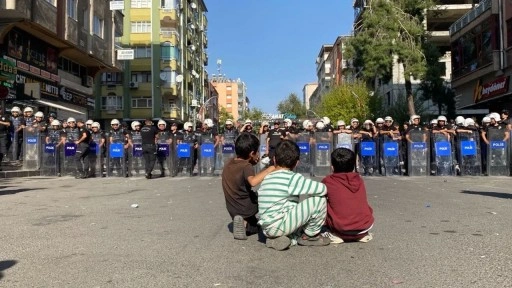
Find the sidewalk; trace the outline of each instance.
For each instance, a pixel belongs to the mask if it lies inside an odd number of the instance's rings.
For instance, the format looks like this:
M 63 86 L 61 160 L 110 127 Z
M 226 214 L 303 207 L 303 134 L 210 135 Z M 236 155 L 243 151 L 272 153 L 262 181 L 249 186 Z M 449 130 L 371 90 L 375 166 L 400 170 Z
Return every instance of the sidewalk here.
M 0 169 L 1 167 L 0 174 L 0 179 L 3 178 L 24 177 L 36 176 L 40 176 L 40 171 L 28 170 L 22 170 L 22 165 L 17 163 L 16 161 L 3 161 L 1 164 Z

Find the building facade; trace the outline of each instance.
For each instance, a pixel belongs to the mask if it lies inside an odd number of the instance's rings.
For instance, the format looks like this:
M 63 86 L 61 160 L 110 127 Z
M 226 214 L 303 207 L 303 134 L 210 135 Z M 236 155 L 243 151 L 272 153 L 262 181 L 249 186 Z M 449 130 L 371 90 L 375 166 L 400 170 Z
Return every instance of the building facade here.
M 320 102 L 323 95 L 329 91 L 332 85 L 332 75 L 331 68 L 332 64 L 329 56 L 333 48 L 333 44 L 324 44 L 321 48 L 317 57 L 316 62 L 316 67 L 317 81 L 318 85 L 317 87 L 310 97 L 309 102 L 309 106 L 313 107 L 317 106 Z
M 123 14 L 118 11 L 110 11 L 109 1 L 75 0 L 51 0 L 47 1 L 29 0 L 0 0 L 0 56 L 2 68 L 6 67 L 8 71 L 1 76 L 0 86 L 7 96 L 4 100 L 7 107 L 18 106 L 30 106 L 36 111 L 41 111 L 45 113 L 56 112 L 60 120 L 71 116 L 84 119 L 94 116 L 95 101 L 94 92 L 94 78 L 104 71 L 120 71 L 121 65 L 115 58 L 114 49 L 115 38 L 122 36 L 123 26 Z
M 317 88 L 318 87 L 318 83 L 309 83 L 305 84 L 302 91 L 303 93 L 303 102 L 307 110 L 308 109 L 309 111 L 310 107 L 310 99 L 314 92 Z
M 218 95 L 218 106 L 219 110 L 222 106 L 225 110 L 233 116 L 233 120 L 238 120 L 245 119 L 246 113 L 249 109 L 250 100 L 247 94 L 247 87 L 245 83 L 239 78 L 235 80 L 227 78 L 224 76 L 219 74 L 217 75 L 213 74 L 210 80 L 212 85 L 216 91 Z
M 105 73 L 101 79 L 101 94 L 98 100 L 98 117 L 110 119 L 117 118 L 127 120 L 150 118 L 170 118 L 185 121 L 198 120 L 198 107 L 208 99 L 208 82 L 205 67 L 208 63 L 206 50 L 208 46 L 207 31 L 208 24 L 206 15 L 207 9 L 203 0 L 126 0 L 124 10 L 124 35 L 121 39 L 119 50 L 133 50 L 133 60 L 124 60 L 124 68 L 122 73 Z
M 455 89 L 457 110 L 471 114 L 480 114 L 492 111 L 501 112 L 502 109 L 512 109 L 510 82 L 510 76 L 512 72 L 512 5 L 511 1 L 491 0 L 485 0 L 461 18 L 450 27 L 453 78 L 451 86 Z

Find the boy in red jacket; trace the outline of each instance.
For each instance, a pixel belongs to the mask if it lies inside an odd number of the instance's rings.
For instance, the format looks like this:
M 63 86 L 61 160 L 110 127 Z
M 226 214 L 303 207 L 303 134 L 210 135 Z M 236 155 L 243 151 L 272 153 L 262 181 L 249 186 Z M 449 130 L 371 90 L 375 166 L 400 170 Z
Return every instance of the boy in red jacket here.
M 372 228 L 374 222 L 373 211 L 368 202 L 364 183 L 360 175 L 355 172 L 356 157 L 354 152 L 345 148 L 336 148 L 331 155 L 331 162 L 333 174 L 327 176 L 321 181 L 326 185 L 328 198 L 327 205 L 326 227 L 330 230 L 321 235 L 331 238 L 331 243 L 356 242 L 369 242 L 372 238 L 372 234 L 367 232 Z

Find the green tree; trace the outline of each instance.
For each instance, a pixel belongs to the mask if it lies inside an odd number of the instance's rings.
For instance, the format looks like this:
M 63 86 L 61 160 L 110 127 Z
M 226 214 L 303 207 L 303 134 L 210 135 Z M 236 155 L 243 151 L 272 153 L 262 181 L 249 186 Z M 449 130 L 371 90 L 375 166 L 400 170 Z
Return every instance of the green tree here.
M 400 125 L 405 122 L 410 120 L 410 115 L 408 115 L 408 101 L 404 95 L 399 95 L 394 103 L 390 106 L 382 110 L 382 114 L 376 115 L 376 119 L 378 117 L 384 118 L 386 116 L 391 116 L 395 122 L 399 123 Z M 415 107 L 414 108 L 417 114 L 421 116 L 421 122 L 425 122 L 428 120 L 425 114 L 425 109 L 422 104 L 422 103 L 418 101 L 414 103 Z
M 425 35 L 423 23 L 424 17 L 423 12 L 434 5 L 433 0 L 373 0 L 370 7 L 363 13 L 361 23 L 354 37 L 348 40 L 347 44 L 346 55 L 354 60 L 354 66 L 358 68 L 363 79 L 369 83 L 376 78 L 381 78 L 386 82 L 390 80 L 392 75 L 392 68 L 395 61 L 402 64 L 404 68 L 403 75 L 405 79 L 405 86 L 409 115 L 416 114 L 412 87 L 411 78 L 420 79 L 424 76 L 426 69 L 426 61 L 422 49 L 422 45 Z
M 334 87 L 327 94 L 323 96 L 321 101 L 317 109 L 318 115 L 322 117 L 325 116 L 329 117 L 332 121 L 343 120 L 347 122 L 352 118 L 360 119 L 360 121 L 364 121 L 368 117 L 370 117 L 370 111 L 369 104 L 370 100 L 369 91 L 363 82 L 355 82 Z
M 293 114 L 298 118 L 304 117 L 306 113 L 306 109 L 304 104 L 300 99 L 295 93 L 290 93 L 287 98 L 278 103 L 277 109 L 280 113 L 285 114 Z
M 221 107 L 219 113 L 219 120 L 220 126 L 223 126 L 227 119 L 231 119 L 232 121 L 236 121 L 233 119 L 233 115 L 230 113 L 226 111 L 228 110 L 224 107 Z
M 253 107 L 255 108 L 249 109 L 246 113 L 246 119 L 250 119 L 254 122 L 261 122 L 263 118 L 263 114 L 264 114 L 263 110 L 257 107 Z

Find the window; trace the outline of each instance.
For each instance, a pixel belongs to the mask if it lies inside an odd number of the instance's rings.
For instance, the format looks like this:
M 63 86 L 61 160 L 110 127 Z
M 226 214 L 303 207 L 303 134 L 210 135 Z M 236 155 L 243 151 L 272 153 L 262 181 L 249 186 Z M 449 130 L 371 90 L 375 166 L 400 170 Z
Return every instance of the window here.
M 104 23 L 103 19 L 101 19 L 96 15 L 94 15 L 93 20 L 93 33 L 99 37 L 103 39 Z
M 232 108 L 232 104 L 231 103 L 227 103 L 226 106 L 226 108 Z
M 162 60 L 166 60 L 179 59 L 180 57 L 180 51 L 178 47 L 172 46 L 170 42 L 167 41 L 167 42 L 162 43 L 161 48 L 161 58 Z
M 150 33 L 151 31 L 151 22 L 147 21 L 133 21 L 135 22 L 131 22 L 131 33 Z
M 134 51 L 134 58 L 150 58 L 151 56 L 151 48 L 149 47 L 133 47 Z
M 132 0 L 131 3 L 131 8 L 151 8 L 151 0 Z
M 226 98 L 227 99 L 232 99 L 232 96 L 231 95 L 227 95 Z
M 56 0 L 47 0 L 45 1 L 51 4 L 51 5 L 56 6 Z
M 75 62 L 63 57 L 59 57 L 58 68 L 59 69 L 79 77 L 84 77 L 88 75 L 87 70 L 85 66 L 82 66 Z
M 109 85 L 110 84 L 121 84 L 122 82 L 122 73 L 117 73 L 111 72 L 113 73 L 103 73 L 101 77 L 101 83 Z
M 108 96 L 102 96 L 101 101 L 101 109 L 104 110 L 123 110 L 123 105 L 122 96 L 116 96 L 115 93 L 109 93 Z
M 161 8 L 168 9 L 173 9 L 177 8 L 177 0 L 161 0 Z
M 512 45 L 512 19 L 508 19 L 506 24 L 507 34 L 507 47 L 511 47 Z
M 138 82 L 147 83 L 151 83 L 151 72 L 147 71 L 135 71 L 131 73 L 131 82 Z
M 232 86 L 226 86 L 226 90 L 229 91 L 233 90 L 232 89 Z
M 67 16 L 75 20 L 77 20 L 77 0 L 67 0 Z
M 152 108 L 152 98 L 150 97 L 132 97 L 132 108 Z

